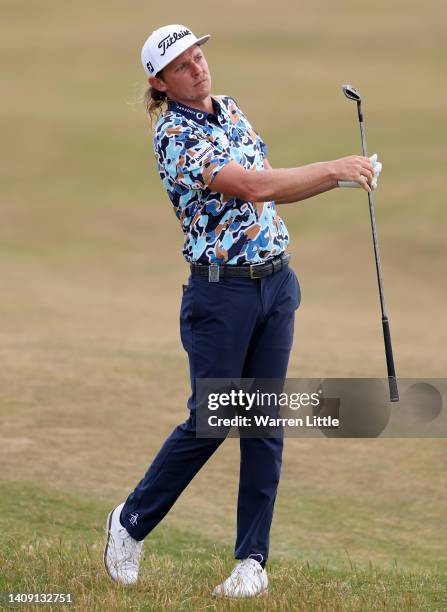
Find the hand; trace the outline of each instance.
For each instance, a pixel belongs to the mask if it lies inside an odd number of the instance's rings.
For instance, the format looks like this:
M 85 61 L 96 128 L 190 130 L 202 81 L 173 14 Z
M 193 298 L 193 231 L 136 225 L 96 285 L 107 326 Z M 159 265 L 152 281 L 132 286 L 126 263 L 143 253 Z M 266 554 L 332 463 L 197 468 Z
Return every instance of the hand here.
M 360 167 L 359 172 L 360 176 L 355 180 L 338 180 L 337 183 L 339 187 L 352 188 L 357 188 L 361 187 L 369 192 L 376 189 L 378 180 L 382 169 L 382 164 L 377 159 L 377 153 L 368 158 L 363 157 L 357 158 L 364 161 L 369 160 L 372 170 L 372 174 L 363 171 L 363 167 Z M 350 156 L 352 157 L 339 159 L 335 162 L 343 162 L 346 160 L 351 160 L 357 156 Z M 354 165 L 354 171 L 357 169 Z

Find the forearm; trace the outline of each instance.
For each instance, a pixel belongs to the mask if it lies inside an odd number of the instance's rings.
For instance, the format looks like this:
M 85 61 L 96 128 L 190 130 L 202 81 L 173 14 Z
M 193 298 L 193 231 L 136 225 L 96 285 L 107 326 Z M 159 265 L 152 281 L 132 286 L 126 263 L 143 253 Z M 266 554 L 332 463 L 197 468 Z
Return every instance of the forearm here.
M 315 196 L 328 191 L 337 187 L 337 180 L 328 179 L 327 181 L 322 181 L 319 185 L 310 187 L 307 190 L 305 189 L 300 190 L 300 193 L 294 197 L 284 198 L 274 200 L 278 204 L 284 204 L 296 202 L 311 198 Z
M 267 169 L 250 173 L 249 182 L 251 183 L 250 187 L 257 201 L 267 201 L 274 200 L 278 203 L 286 203 L 300 201 L 330 190 L 337 186 L 337 179 L 332 162 L 321 162 L 295 168 L 283 169 Z
M 369 183 L 372 179 L 372 164 L 369 158 L 357 156 L 350 156 L 331 161 L 315 163 L 300 167 L 285 169 L 272 169 L 266 160 L 264 160 L 264 170 L 248 170 L 234 161 L 230 161 L 216 175 L 209 185 L 210 190 L 248 201 L 262 202 L 274 200 L 279 203 L 293 202 L 302 200 L 330 190 L 337 186 L 338 181 L 357 181 L 364 190 L 371 191 Z

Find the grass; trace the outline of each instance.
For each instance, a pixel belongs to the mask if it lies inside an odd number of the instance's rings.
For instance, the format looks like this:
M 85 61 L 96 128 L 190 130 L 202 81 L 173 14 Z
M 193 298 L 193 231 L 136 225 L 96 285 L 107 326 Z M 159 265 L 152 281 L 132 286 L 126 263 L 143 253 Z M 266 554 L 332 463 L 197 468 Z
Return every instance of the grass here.
M 214 600 L 210 595 L 213 586 L 227 575 L 234 565 L 230 549 L 213 539 L 212 534 L 197 533 L 161 525 L 147 538 L 141 569 L 141 579 L 135 587 L 127 588 L 111 583 L 102 567 L 103 521 L 110 507 L 93 499 L 87 499 L 38 486 L 1 483 L 0 530 L 2 534 L 0 554 L 0 592 L 68 592 L 73 594 L 76 610 L 201 610 L 341 610 L 345 611 L 390 610 L 443 610 L 447 602 L 446 575 L 430 571 L 405 571 L 396 564 L 386 571 L 370 561 L 365 567 L 359 567 L 346 551 L 342 564 L 335 568 L 329 563 L 311 563 L 302 556 L 290 561 L 272 558 L 269 564 L 270 589 L 266 597 L 244 602 Z M 40 608 L 29 606 L 30 610 Z

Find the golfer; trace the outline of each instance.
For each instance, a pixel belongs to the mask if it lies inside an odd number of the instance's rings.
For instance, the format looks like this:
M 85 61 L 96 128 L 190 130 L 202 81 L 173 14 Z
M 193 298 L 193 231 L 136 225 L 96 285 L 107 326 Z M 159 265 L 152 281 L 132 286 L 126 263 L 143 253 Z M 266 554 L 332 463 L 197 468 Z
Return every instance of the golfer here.
M 184 233 L 183 254 L 191 269 L 188 285 L 183 288 L 180 319 L 181 338 L 189 360 L 192 392 L 188 402 L 189 416 L 166 440 L 142 479 L 126 500 L 109 513 L 104 560 L 108 574 L 115 581 L 130 585 L 137 581 L 143 541 L 168 512 L 182 492 L 222 442 L 222 438 L 200 438 L 196 436 L 196 379 L 211 378 L 285 378 L 292 344 L 295 312 L 300 302 L 300 288 L 286 252 L 289 241 L 288 231 L 277 210 L 277 204 L 300 201 L 337 187 L 340 181 L 370 191 L 377 181 L 381 165 L 373 158 L 354 156 L 288 169 L 272 169 L 266 157 L 266 146 L 232 96 L 211 96 L 211 76 L 201 47 L 211 36 L 196 37 L 185 25 L 169 25 L 154 31 L 144 44 L 141 56 L 150 86 L 146 95 L 147 110 L 152 117 L 159 115 L 154 131 L 154 145 L 160 177 Z M 237 529 L 235 557 L 239 562 L 229 577 L 212 591 L 214 595 L 236 598 L 257 596 L 267 591 L 268 581 L 265 566 L 269 552 L 269 536 L 281 467 L 283 438 L 240 438 L 240 479 L 237 508 Z

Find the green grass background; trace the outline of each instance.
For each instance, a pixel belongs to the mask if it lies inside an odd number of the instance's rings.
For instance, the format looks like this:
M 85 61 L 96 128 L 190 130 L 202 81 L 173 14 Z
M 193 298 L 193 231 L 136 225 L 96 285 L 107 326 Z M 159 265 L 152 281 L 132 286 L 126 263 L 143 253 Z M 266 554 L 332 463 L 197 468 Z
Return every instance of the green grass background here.
M 344 99 L 340 85 L 349 81 L 363 94 L 369 152 L 377 151 L 385 166 L 375 198 L 384 277 L 398 375 L 406 377 L 444 377 L 446 371 L 445 278 L 446 58 L 444 2 L 329 2 L 227 2 L 223 5 L 103 1 L 70 3 L 3 0 L 0 30 L 1 95 L 0 346 L 0 589 L 72 589 L 81 609 L 200 609 L 214 606 L 208 591 L 232 566 L 239 454 L 237 440 L 227 440 L 147 541 L 140 586 L 128 592 L 109 584 L 101 569 L 102 528 L 108 510 L 128 495 L 165 437 L 186 415 L 188 372 L 177 329 L 181 287 L 188 273 L 181 256 L 181 232 L 156 173 L 149 126 L 139 101 L 146 82 L 139 60 L 140 47 L 153 28 L 168 22 L 186 23 L 198 35 L 210 32 L 214 36 L 204 49 L 212 72 L 214 92 L 234 95 L 266 142 L 273 167 L 287 167 L 361 152 L 355 106 Z M 444 440 L 288 440 L 272 532 L 271 594 L 265 602 L 240 604 L 248 609 L 446 609 L 446 450 Z M 280 208 L 292 236 L 290 249 L 303 292 L 289 376 L 384 376 L 385 365 L 366 196 L 356 191 L 338 190 L 309 201 Z

